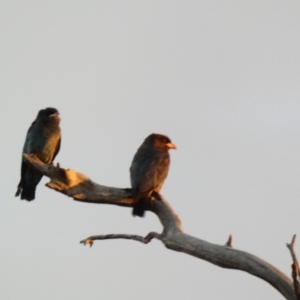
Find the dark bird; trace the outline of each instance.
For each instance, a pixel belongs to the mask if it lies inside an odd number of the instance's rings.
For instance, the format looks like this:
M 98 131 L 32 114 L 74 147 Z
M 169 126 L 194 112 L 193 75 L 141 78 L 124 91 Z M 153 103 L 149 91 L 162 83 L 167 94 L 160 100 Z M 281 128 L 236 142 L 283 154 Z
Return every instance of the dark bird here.
M 58 110 L 54 108 L 47 108 L 39 111 L 35 120 L 31 125 L 27 133 L 23 149 L 23 153 L 30 153 L 36 155 L 43 163 L 51 164 L 58 153 L 60 148 L 61 138 L 61 133 L 59 125 L 60 119 Z M 43 175 L 26 162 L 24 157 L 22 155 L 21 174 L 21 179 L 15 196 L 19 196 L 21 193 L 21 199 L 24 200 L 30 201 L 35 199 L 35 190 Z
M 145 210 L 143 202 L 153 196 L 156 198 L 159 193 L 168 174 L 170 162 L 169 149 L 176 149 L 176 147 L 167 136 L 156 134 L 150 134 L 144 141 L 137 151 L 133 159 L 130 169 L 130 174 L 133 200 L 136 201 L 133 210 L 133 216 L 143 217 Z

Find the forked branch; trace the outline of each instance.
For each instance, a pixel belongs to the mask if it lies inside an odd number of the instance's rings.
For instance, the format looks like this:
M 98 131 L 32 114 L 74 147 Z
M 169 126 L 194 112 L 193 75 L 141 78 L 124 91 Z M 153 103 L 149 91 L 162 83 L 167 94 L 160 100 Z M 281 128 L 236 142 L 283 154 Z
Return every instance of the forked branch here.
M 292 270 L 292 275 L 295 293 L 297 298 L 298 299 L 300 300 L 300 280 L 299 263 L 295 253 L 294 246 L 295 248 L 296 235 L 294 235 L 291 242 L 286 244 L 291 254 L 293 262 L 291 266 Z

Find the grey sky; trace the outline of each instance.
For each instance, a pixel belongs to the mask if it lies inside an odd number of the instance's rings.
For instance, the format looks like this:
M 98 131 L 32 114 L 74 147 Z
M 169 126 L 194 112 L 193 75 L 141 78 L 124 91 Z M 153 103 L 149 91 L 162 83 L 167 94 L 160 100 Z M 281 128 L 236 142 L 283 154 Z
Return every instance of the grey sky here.
M 76 169 L 102 184 L 120 187 L 129 187 L 129 167 L 134 153 L 145 137 L 152 132 L 167 134 L 179 149 L 171 152 L 171 171 L 162 192 L 180 216 L 186 232 L 214 243 L 225 244 L 229 234 L 233 234 L 235 247 L 256 254 L 290 275 L 291 258 L 285 244 L 290 241 L 294 233 L 299 234 L 300 178 L 300 1 L 234 1 L 0 1 L 0 84 L 2 153 L 1 157 L 0 246 L 0 298 L 7 300 L 60 299 L 64 300 L 207 299 L 256 299 L 282 299 L 281 295 L 266 283 L 243 272 L 225 270 L 188 256 L 167 250 L 157 240 L 145 246 L 132 241 L 105 241 L 96 243 L 91 249 L 78 244 L 80 240 L 93 234 L 118 233 L 146 234 L 150 231 L 162 229 L 158 219 L 148 211 L 145 219 L 133 218 L 130 209 L 77 203 L 44 187 L 45 178 L 38 187 L 36 200 L 30 204 L 13 197 L 19 180 L 21 152 L 27 129 L 40 109 L 50 106 L 58 108 L 61 114 L 62 146 L 57 159 L 63 167 Z M 300 254 L 300 242 L 296 248 Z

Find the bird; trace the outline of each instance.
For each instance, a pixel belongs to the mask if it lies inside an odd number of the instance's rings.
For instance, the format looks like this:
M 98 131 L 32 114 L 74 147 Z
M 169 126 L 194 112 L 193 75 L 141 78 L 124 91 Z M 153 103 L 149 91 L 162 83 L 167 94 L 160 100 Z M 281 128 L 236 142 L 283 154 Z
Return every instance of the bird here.
M 28 130 L 23 148 L 23 153 L 33 154 L 44 163 L 51 164 L 60 150 L 61 140 L 61 131 L 59 126 L 60 120 L 58 109 L 49 107 L 48 108 L 40 110 L 36 118 Z M 21 200 L 31 201 L 35 199 L 35 190 L 43 175 L 28 163 L 22 155 L 21 170 L 21 178 L 17 188 L 16 197 L 21 194 Z
M 132 212 L 133 216 L 143 217 L 145 210 L 143 202 L 148 199 L 151 199 L 152 196 L 159 199 L 159 193 L 168 174 L 170 163 L 169 149 L 176 149 L 176 147 L 166 135 L 152 133 L 147 137 L 138 149 L 134 156 L 130 169 L 130 176 L 132 191 L 132 196 L 135 204 Z

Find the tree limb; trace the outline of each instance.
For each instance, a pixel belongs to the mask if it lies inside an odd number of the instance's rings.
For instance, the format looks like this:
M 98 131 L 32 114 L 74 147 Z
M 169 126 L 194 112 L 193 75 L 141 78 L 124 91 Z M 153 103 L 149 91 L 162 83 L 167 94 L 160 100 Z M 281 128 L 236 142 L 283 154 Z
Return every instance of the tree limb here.
M 147 244 L 154 238 L 160 239 L 167 248 L 176 251 L 185 253 L 204 260 L 223 268 L 234 269 L 244 271 L 264 280 L 270 284 L 282 294 L 286 299 L 297 300 L 293 286 L 293 281 L 275 267 L 263 260 L 249 253 L 232 248 L 232 238 L 229 238 L 227 243 L 223 246 L 210 243 L 184 233 L 180 219 L 165 199 L 162 196 L 160 201 L 154 200 L 147 204 L 146 210 L 151 211 L 157 215 L 163 227 L 163 232 L 160 234 L 151 232 L 145 237 L 134 235 L 118 234 L 94 236 L 88 238 L 82 241 L 83 244 L 92 244 L 95 240 L 114 239 L 119 238 L 135 240 Z M 131 189 L 127 188 L 123 189 L 99 185 L 88 178 L 84 175 L 69 169 L 63 169 L 58 166 L 44 164 L 33 155 L 23 154 L 26 160 L 44 175 L 50 178 L 50 182 L 45 184 L 50 188 L 71 197 L 75 200 L 87 203 L 109 204 L 129 207 L 133 207 L 134 202 L 131 196 Z

